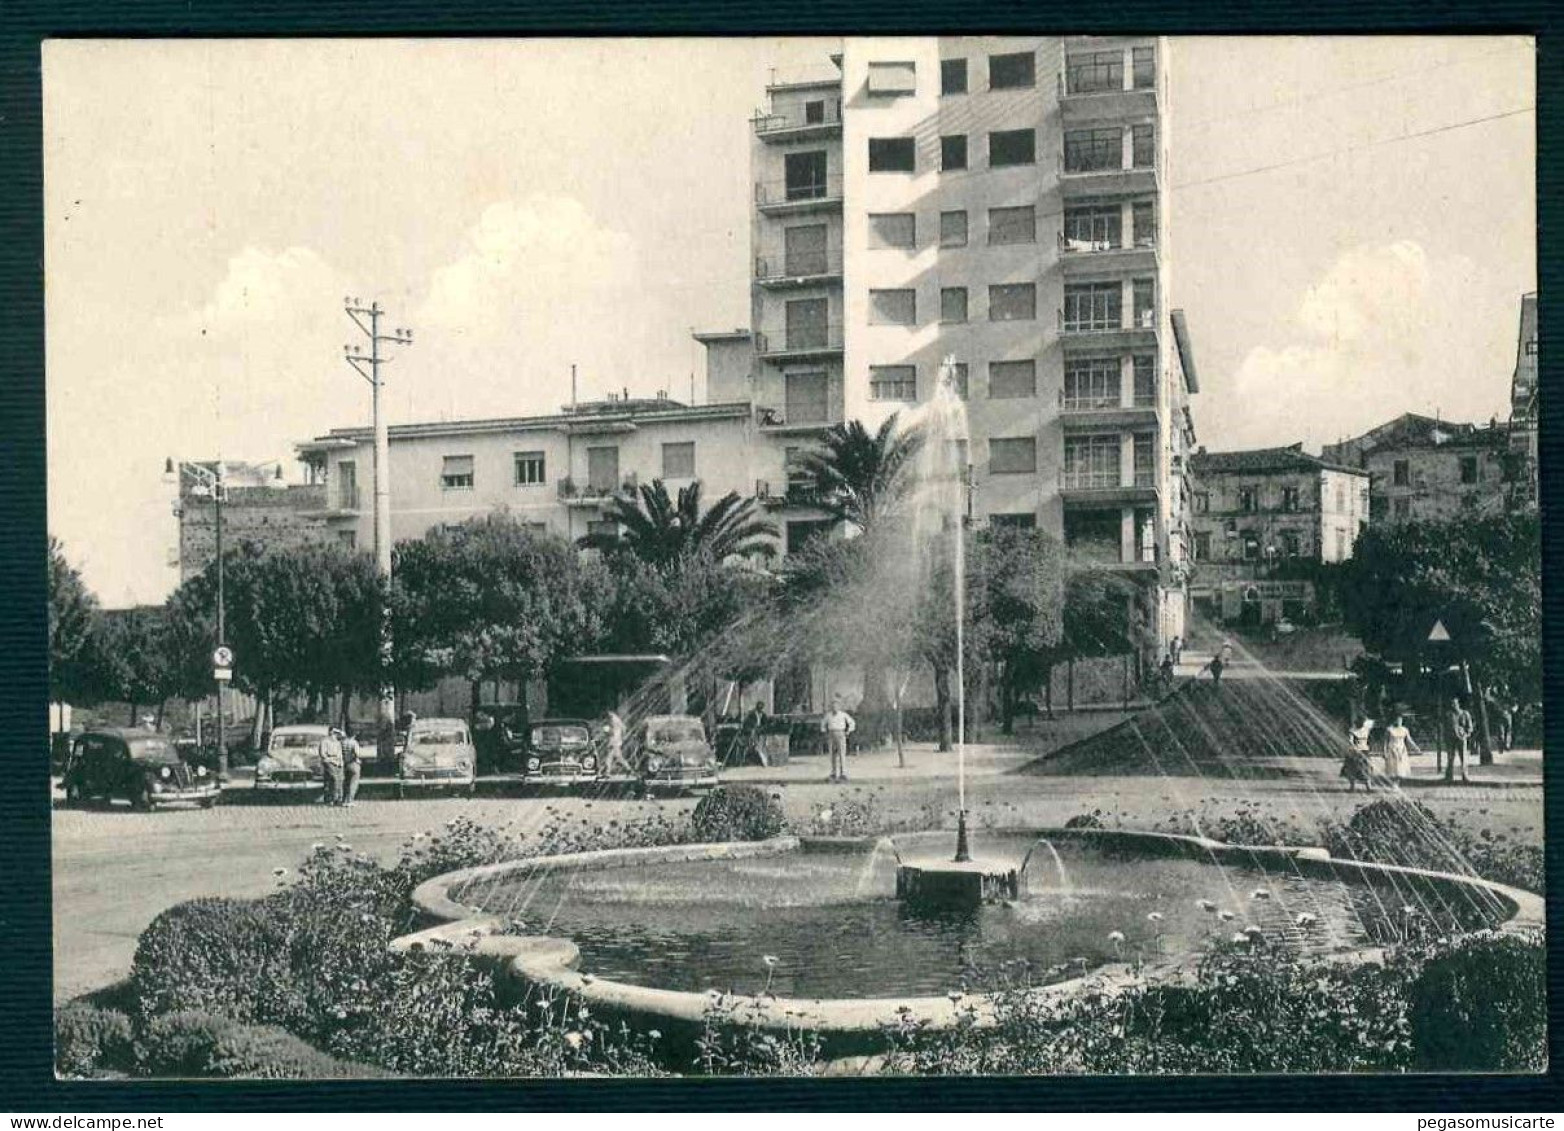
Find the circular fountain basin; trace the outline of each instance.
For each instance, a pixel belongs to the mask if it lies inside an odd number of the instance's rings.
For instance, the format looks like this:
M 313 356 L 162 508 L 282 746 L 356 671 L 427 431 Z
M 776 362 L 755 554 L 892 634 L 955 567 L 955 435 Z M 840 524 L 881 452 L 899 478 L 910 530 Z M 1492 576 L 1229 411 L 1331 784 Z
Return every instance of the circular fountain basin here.
M 764 1025 L 866 1035 L 911 1017 L 934 1027 L 990 1017 L 987 999 L 963 992 L 996 972 L 1025 969 L 1041 994 L 1069 994 L 1088 978 L 1105 985 L 1129 983 L 1132 966 L 1174 972 L 1216 942 L 1249 930 L 1309 956 L 1367 955 L 1400 939 L 1415 919 L 1446 934 L 1483 928 L 1541 927 L 1541 898 L 1478 879 L 1332 859 L 1321 850 L 1231 846 L 1198 838 L 1102 830 L 1019 830 L 973 834 L 972 856 L 1018 874 L 1031 849 L 1022 897 L 953 909 L 919 909 L 896 899 L 898 870 L 948 862 L 952 834 L 912 834 L 885 840 L 872 853 L 804 853 L 794 837 L 756 843 L 611 851 L 514 862 L 447 874 L 419 887 L 414 901 L 445 925 L 397 944 L 462 943 L 528 981 L 575 991 L 610 1008 L 666 1020 L 700 1021 L 716 992 L 749 998 L 749 1018 Z

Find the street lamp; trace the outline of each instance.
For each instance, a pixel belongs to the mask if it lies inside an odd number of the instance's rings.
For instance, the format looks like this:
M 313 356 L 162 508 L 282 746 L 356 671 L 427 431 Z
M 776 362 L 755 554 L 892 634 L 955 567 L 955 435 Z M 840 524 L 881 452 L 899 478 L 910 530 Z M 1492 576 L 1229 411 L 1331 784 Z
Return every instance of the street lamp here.
M 223 461 L 216 461 L 214 472 L 201 464 L 181 462 L 177 466 L 171 457 L 165 460 L 165 478 L 174 477 L 182 491 L 185 475 L 197 481 L 189 490 L 192 495 L 212 498 L 215 512 L 215 551 L 217 588 L 216 625 L 216 645 L 219 650 L 226 649 L 225 628 L 225 587 L 223 541 L 223 506 L 226 496 Z M 226 712 L 225 680 L 217 678 L 217 726 L 219 758 L 217 776 L 219 784 L 227 782 L 229 766 L 225 720 Z M 279 465 L 278 476 L 282 473 Z

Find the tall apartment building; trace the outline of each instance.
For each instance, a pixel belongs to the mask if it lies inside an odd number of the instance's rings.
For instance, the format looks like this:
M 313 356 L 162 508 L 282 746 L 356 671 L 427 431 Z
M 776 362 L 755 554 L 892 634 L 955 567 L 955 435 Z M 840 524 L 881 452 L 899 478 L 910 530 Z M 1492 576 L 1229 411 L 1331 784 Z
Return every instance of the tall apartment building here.
M 1511 452 L 1515 459 L 1523 465 L 1518 471 L 1515 494 L 1516 500 L 1536 504 L 1538 497 L 1538 427 L 1539 423 L 1538 400 L 1539 377 L 1538 354 L 1537 293 L 1533 292 L 1522 296 L 1516 364 L 1512 375 L 1511 394 Z
M 713 399 L 755 402 L 763 432 L 799 449 L 829 424 L 856 418 L 870 425 L 932 397 L 943 358 L 954 358 L 956 384 L 967 400 L 975 520 L 1047 528 L 1098 566 L 1143 578 L 1149 612 L 1163 641 L 1183 632 L 1189 522 L 1187 457 L 1195 439 L 1188 400 L 1198 389 L 1187 324 L 1169 302 L 1167 48 L 1157 38 L 850 38 L 827 80 L 774 83 L 753 122 L 752 339 L 710 340 Z

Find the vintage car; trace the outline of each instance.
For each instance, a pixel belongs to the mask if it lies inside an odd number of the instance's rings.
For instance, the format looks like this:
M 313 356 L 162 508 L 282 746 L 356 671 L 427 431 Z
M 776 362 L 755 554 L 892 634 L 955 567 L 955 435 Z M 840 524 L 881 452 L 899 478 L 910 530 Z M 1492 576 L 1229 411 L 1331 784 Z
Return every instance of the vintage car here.
M 637 767 L 645 791 L 678 790 L 715 786 L 719 780 L 718 763 L 701 719 L 685 715 L 660 715 L 646 718 L 633 729 L 626 753 L 632 766 Z
M 150 810 L 170 803 L 193 803 L 209 808 L 219 800 L 220 788 L 215 776 L 202 767 L 191 768 L 183 761 L 171 738 L 152 731 L 132 728 L 103 728 L 86 731 L 75 740 L 63 778 L 66 797 L 69 804 L 80 804 L 91 798 L 128 800 L 137 807 Z
M 545 719 L 529 727 L 524 766 L 525 779 L 528 783 L 566 785 L 596 780 L 600 774 L 600 756 L 590 723 L 576 719 Z
M 460 789 L 471 795 L 475 787 L 476 754 L 466 721 L 455 718 L 418 718 L 411 720 L 405 743 L 399 751 L 398 772 L 398 797 L 404 797 L 407 789 L 439 788 Z
M 272 731 L 263 754 L 255 764 L 254 789 L 275 794 L 289 792 L 318 792 L 324 788 L 324 772 L 319 749 L 328 732 L 325 725 L 283 725 Z
M 530 740 L 527 707 L 521 704 L 485 704 L 475 710 L 472 721 L 472 736 L 477 754 L 479 771 L 483 773 L 525 773 Z

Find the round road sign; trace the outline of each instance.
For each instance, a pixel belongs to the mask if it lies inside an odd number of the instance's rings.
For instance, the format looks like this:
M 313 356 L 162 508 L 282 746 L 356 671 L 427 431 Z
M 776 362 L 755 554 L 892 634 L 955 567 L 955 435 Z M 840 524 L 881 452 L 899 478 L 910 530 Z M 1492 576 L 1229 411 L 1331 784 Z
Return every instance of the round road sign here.
M 220 668 L 227 668 L 232 666 L 233 660 L 233 654 L 230 648 L 226 646 L 219 646 L 214 652 L 212 657 L 214 666 Z

